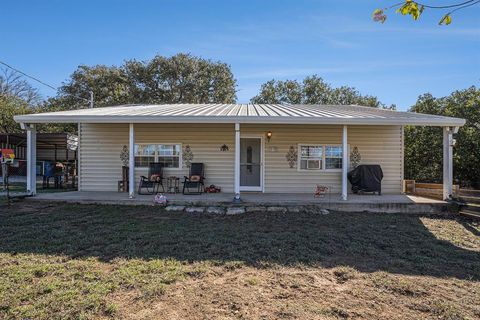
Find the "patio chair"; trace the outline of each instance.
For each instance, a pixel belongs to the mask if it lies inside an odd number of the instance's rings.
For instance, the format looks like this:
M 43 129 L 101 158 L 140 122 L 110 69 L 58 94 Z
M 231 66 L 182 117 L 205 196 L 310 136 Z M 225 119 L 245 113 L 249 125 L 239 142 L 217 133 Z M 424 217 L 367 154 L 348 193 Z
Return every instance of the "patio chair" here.
M 190 171 L 189 176 L 185 176 L 185 179 L 183 183 L 183 187 L 182 194 L 201 194 L 203 190 L 204 186 L 204 163 L 191 163 Z M 195 191 L 191 191 L 192 188 Z
M 142 176 L 141 175 L 138 190 L 138 194 L 143 195 L 147 194 L 148 195 L 154 194 L 158 193 L 160 185 L 162 188 L 162 192 L 165 192 L 163 184 L 163 163 L 151 162 L 153 163 L 149 163 L 148 177 Z M 142 189 L 146 189 L 147 191 L 146 193 L 142 193 Z

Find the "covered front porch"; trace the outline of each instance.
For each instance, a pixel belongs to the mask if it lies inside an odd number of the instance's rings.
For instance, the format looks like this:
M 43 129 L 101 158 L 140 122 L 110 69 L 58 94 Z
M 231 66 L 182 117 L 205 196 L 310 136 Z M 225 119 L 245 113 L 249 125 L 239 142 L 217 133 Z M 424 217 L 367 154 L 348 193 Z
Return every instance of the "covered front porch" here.
M 401 194 L 404 168 L 403 157 L 403 126 L 408 125 L 442 126 L 443 130 L 443 200 L 451 199 L 452 195 L 454 133 L 466 122 L 462 119 L 392 111 L 359 106 L 299 105 L 223 105 L 207 104 L 173 105 L 131 105 L 20 116 L 15 118 L 27 132 L 28 149 L 27 188 L 31 196 L 36 194 L 35 172 L 36 154 L 36 126 L 40 123 L 78 123 L 79 141 L 79 191 L 102 193 L 116 190 L 118 185 L 128 185 L 128 193 L 115 194 L 112 198 L 124 201 L 142 197 L 136 194 L 141 176 L 147 176 L 146 179 L 191 176 L 200 177 L 204 175 L 192 175 L 189 169 L 192 162 L 204 164 L 205 186 L 212 185 L 219 186 L 224 194 L 200 196 L 209 198 L 216 197 L 228 202 L 248 203 L 256 200 L 247 192 L 256 191 L 266 199 L 272 194 L 283 202 L 289 199 L 309 203 L 316 186 L 327 187 L 333 193 L 320 201 L 331 203 L 358 199 L 350 193 L 347 172 L 356 167 L 350 160 L 350 151 L 355 150 L 362 154 L 360 164 L 376 165 L 382 168 L 381 193 L 387 195 Z M 150 173 L 149 166 L 159 162 L 166 171 L 160 174 Z M 255 181 L 242 174 L 242 169 L 254 173 Z M 375 202 L 376 198 L 364 196 L 359 201 Z M 122 164 L 128 168 L 128 174 L 123 174 Z M 182 196 L 175 195 L 170 197 L 173 202 Z M 389 203 L 383 197 L 381 203 Z M 122 153 L 127 154 L 125 163 Z

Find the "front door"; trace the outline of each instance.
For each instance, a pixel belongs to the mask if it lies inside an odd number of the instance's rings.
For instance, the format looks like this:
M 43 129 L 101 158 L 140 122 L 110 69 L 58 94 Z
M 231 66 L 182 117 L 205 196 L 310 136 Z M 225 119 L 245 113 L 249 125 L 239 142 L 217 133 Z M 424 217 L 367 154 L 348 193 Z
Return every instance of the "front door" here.
M 262 191 L 263 183 L 262 152 L 262 138 L 250 137 L 240 138 L 240 189 L 244 191 Z

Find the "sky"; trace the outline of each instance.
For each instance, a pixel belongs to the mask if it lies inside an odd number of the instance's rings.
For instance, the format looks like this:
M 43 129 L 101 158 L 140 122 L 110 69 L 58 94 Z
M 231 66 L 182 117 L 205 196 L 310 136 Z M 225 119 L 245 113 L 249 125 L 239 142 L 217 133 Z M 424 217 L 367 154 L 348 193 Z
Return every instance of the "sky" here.
M 167 0 L 69 0 L 1 0 L 0 13 L 0 60 L 5 62 L 56 87 L 61 85 L 79 65 L 119 65 L 127 59 L 147 60 L 157 55 L 169 56 L 182 52 L 229 64 L 237 81 L 237 102 L 246 103 L 259 92 L 261 84 L 269 80 L 301 79 L 316 73 L 334 86 L 346 85 L 355 87 L 363 94 L 375 95 L 385 104 L 396 104 L 398 110 L 406 110 L 414 104 L 420 94 L 429 92 L 436 96 L 445 96 L 456 90 L 475 85 L 480 87 L 480 5 L 455 13 L 451 26 L 438 26 L 442 12 L 426 10 L 419 21 L 415 22 L 390 10 L 385 24 L 374 23 L 370 17 L 374 9 L 388 6 L 398 1 L 345 0 L 225 0 L 221 1 Z M 56 91 L 32 82 L 44 97 L 54 96 Z M 451 4 L 453 0 L 424 0 L 430 4 Z

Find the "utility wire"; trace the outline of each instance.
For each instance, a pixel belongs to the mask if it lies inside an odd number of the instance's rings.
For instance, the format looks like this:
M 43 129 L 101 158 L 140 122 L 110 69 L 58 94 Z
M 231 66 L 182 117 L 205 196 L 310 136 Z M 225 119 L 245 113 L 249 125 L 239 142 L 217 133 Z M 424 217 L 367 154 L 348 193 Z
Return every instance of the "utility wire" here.
M 31 76 L 12 66 L 0 60 L 0 64 L 1 64 L 16 72 L 21 74 L 28 78 L 29 78 L 39 83 L 56 91 L 59 89 L 57 88 L 56 88 L 35 77 Z M 82 100 L 89 102 L 91 102 L 91 100 L 72 94 L 68 94 Z

